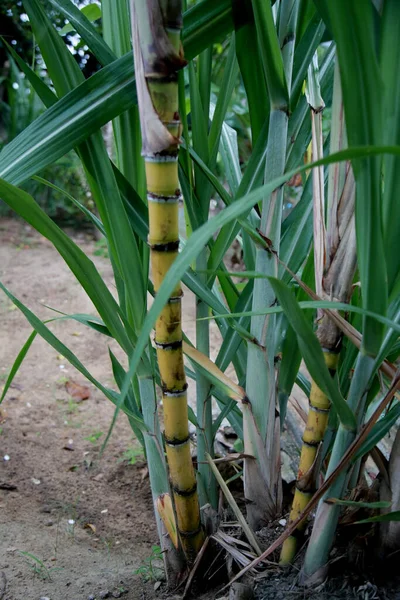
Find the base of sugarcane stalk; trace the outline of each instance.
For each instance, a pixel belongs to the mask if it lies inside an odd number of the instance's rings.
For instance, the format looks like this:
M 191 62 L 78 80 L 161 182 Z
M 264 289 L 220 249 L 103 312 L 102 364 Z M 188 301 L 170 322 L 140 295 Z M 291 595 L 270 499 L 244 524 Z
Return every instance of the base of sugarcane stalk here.
M 330 401 L 313 380 L 310 395 L 310 403 L 306 427 L 304 433 L 296 486 L 292 507 L 289 518 L 289 524 L 295 521 L 306 507 L 315 491 L 315 466 L 317 462 L 317 455 L 327 427 L 330 407 Z M 284 543 L 281 551 L 280 564 L 285 565 L 290 564 L 294 560 L 297 549 L 297 535 L 291 535 Z M 333 376 L 336 372 L 339 356 L 338 352 L 324 351 L 325 362 Z M 304 529 L 306 524 L 304 521 L 298 528 L 300 534 Z

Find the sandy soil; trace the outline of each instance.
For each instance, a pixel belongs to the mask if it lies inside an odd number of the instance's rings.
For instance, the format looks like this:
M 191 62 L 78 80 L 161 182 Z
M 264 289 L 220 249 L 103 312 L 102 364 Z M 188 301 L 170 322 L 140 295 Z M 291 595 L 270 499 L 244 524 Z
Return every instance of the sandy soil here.
M 106 597 L 123 597 L 127 599 L 153 598 L 153 584 L 142 585 L 141 580 L 134 572 L 145 564 L 157 539 L 146 467 L 126 419 L 122 414 L 101 461 L 99 450 L 113 414 L 113 406 L 89 383 L 90 398 L 81 402 L 72 399 L 65 387 L 66 381 L 87 385 L 82 376 L 41 339 L 37 337 L 0 408 L 0 598 L 4 600 L 70 600 Z M 3 219 L 0 223 L 0 280 L 41 319 L 55 316 L 42 305 L 52 306 L 66 312 L 94 313 L 93 306 L 52 246 L 33 232 L 31 228 L 19 222 Z M 95 377 L 110 387 L 114 387 L 105 338 L 75 322 L 63 322 L 50 324 L 51 329 L 74 351 Z M 20 349 L 31 332 L 31 326 L 5 295 L 0 293 L 0 391 Z M 93 260 L 107 283 L 111 285 L 112 275 L 109 260 L 93 255 L 94 241 L 85 233 L 74 233 L 75 240 Z M 131 466 L 126 459 L 126 452 L 137 463 Z

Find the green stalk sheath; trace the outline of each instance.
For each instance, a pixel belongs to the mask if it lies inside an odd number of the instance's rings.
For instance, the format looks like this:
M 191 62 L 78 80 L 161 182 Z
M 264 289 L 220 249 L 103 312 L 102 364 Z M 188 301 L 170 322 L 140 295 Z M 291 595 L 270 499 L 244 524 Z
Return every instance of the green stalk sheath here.
M 178 112 L 178 70 L 186 64 L 180 53 L 181 5 L 180 0 L 171 0 L 167 2 L 133 0 L 133 34 L 139 108 L 142 131 L 143 153 L 145 161 L 149 215 L 149 239 L 152 274 L 155 292 L 159 289 L 165 276 L 178 254 L 179 242 L 178 206 L 180 195 L 178 176 L 178 152 L 181 127 Z M 164 435 L 180 540 L 189 563 L 193 561 L 203 542 L 196 478 L 191 457 L 188 423 L 187 389 L 182 350 L 181 307 L 182 290 L 178 283 L 156 321 L 155 343 L 162 386 L 165 430 Z
M 218 501 L 217 482 L 206 459 L 206 453 L 214 458 L 212 418 L 212 398 L 210 392 L 211 386 L 206 376 L 197 369 L 196 376 L 196 412 L 198 424 L 197 431 L 197 446 L 199 497 L 201 506 L 210 503 L 216 510 Z M 198 97 L 197 93 L 197 80 L 192 76 L 190 89 L 193 100 L 191 107 L 192 121 L 192 139 L 194 148 L 205 162 L 209 162 L 208 141 L 208 130 L 211 86 L 212 48 L 209 48 L 200 54 L 197 61 L 198 69 Z M 210 351 L 209 331 L 210 323 L 207 319 L 209 315 L 208 305 L 199 298 L 196 298 L 196 348 L 208 358 Z M 211 189 L 200 170 L 195 167 L 195 191 L 200 203 L 203 214 L 202 220 L 207 220 L 209 209 Z M 207 275 L 201 272 L 207 270 L 208 250 L 205 246 L 200 253 L 196 261 L 196 269 L 203 284 L 207 284 Z
M 250 436 L 249 412 L 244 413 L 245 451 L 257 458 L 245 460 L 245 494 L 247 502 L 247 513 L 250 525 L 256 528 L 276 516 L 281 510 L 281 485 L 279 451 L 279 428 L 276 417 L 275 352 L 275 316 L 252 316 L 250 330 L 254 341 L 248 343 L 246 390 L 259 431 L 261 446 Z M 288 91 L 291 81 L 297 12 L 297 3 L 292 0 L 285 0 L 282 4 L 282 17 L 279 28 L 279 39 L 273 23 L 271 8 L 268 3 L 252 0 L 262 58 L 271 104 L 265 174 L 266 182 L 282 174 L 285 168 L 288 121 Z M 279 251 L 279 245 L 282 215 L 283 189 L 279 188 L 263 200 L 260 232 L 271 240 L 274 250 Z M 267 278 L 255 279 L 252 310 L 256 313 L 275 302 L 275 295 Z M 277 277 L 278 267 L 275 255 L 257 247 L 255 270 L 268 276 Z
M 205 459 L 206 452 L 214 459 L 213 440 L 211 387 L 208 379 L 197 370 L 196 379 L 197 419 L 199 426 L 197 429 L 197 449 L 198 465 L 199 495 L 201 506 L 209 502 L 214 508 L 217 508 L 218 497 L 215 477 Z M 209 310 L 207 304 L 197 298 L 196 307 L 196 348 L 206 356 L 209 356 L 210 345 L 209 342 L 209 321 L 205 320 L 209 315 Z M 207 268 L 207 252 L 205 248 L 199 256 L 196 262 L 196 267 L 198 271 L 205 271 Z M 207 276 L 205 273 L 199 276 L 205 283 Z
M 325 571 L 335 534 L 340 512 L 340 505 L 328 504 L 324 500 L 331 497 L 342 498 L 348 475 L 348 469 L 340 475 L 329 490 L 324 494 L 319 503 L 310 540 L 304 562 L 303 575 L 306 579 L 314 575 L 318 578 L 325 578 Z M 375 367 L 375 362 L 373 357 L 360 353 L 358 359 L 351 384 L 348 401 L 350 408 L 358 415 L 363 415 L 368 384 Z M 355 438 L 356 431 L 351 431 L 340 425 L 336 437 L 326 475 L 327 479 L 338 465 L 347 449 Z
M 149 467 L 149 476 L 155 515 L 160 542 L 163 553 L 163 557 L 167 578 L 178 574 L 182 572 L 182 559 L 184 555 L 177 553 L 171 540 L 167 535 L 164 524 L 157 509 L 157 502 L 160 497 L 170 492 L 167 471 L 167 467 L 163 450 L 162 438 L 157 415 L 157 402 L 154 379 L 152 372 L 141 373 L 138 378 L 140 396 L 142 401 L 143 420 L 148 429 L 144 434 L 144 440 L 147 460 Z

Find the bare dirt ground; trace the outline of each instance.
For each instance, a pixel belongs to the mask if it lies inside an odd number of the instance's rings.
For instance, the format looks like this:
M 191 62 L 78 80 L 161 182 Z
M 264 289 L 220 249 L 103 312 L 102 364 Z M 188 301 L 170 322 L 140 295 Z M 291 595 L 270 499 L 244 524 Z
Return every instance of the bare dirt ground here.
M 153 583 L 145 585 L 135 571 L 146 566 L 157 538 L 146 466 L 124 415 L 119 418 L 114 432 L 101 460 L 99 450 L 112 418 L 114 406 L 38 336 L 26 357 L 0 409 L 0 599 L 5 600 L 75 600 L 106 597 L 122 597 L 128 600 L 154 598 Z M 1 219 L 0 224 L 0 280 L 40 318 L 50 318 L 54 316 L 44 305 L 48 305 L 68 313 L 95 313 L 91 303 L 50 243 L 36 235 L 31 228 L 15 220 Z M 104 384 L 114 387 L 106 343 L 103 336 L 75 322 L 64 321 L 48 325 L 77 355 L 93 375 Z M 0 391 L 16 357 L 32 330 L 31 326 L 5 295 L 0 291 Z M 94 242 L 86 233 L 74 233 L 75 240 L 93 260 L 107 283 L 111 285 L 112 273 L 109 261 L 105 257 L 93 256 Z M 89 386 L 90 398 L 80 402 L 71 398 L 65 387 L 67 381 Z M 132 466 L 126 456 L 137 462 Z

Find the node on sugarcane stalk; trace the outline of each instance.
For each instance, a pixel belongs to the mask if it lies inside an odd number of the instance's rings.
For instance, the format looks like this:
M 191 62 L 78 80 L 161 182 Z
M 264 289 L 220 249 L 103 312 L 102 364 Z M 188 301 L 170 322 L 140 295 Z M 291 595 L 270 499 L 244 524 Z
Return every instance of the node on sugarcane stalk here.
M 149 217 L 149 238 L 152 274 L 155 292 L 159 289 L 167 272 L 177 256 L 179 247 L 178 206 L 180 195 L 178 176 L 178 157 L 181 129 L 178 111 L 178 80 L 177 71 L 186 64 L 182 54 L 180 35 L 182 25 L 181 2 L 177 0 L 162 2 L 155 0 L 132 0 L 134 54 L 138 98 L 146 176 Z M 181 309 L 182 289 L 178 282 L 157 320 L 155 330 L 155 342 L 162 386 L 162 399 L 164 410 L 164 435 L 179 537 L 188 562 L 192 563 L 204 540 L 200 517 L 196 479 L 191 456 L 188 423 L 187 388 L 182 348 Z M 165 501 L 159 504 L 165 507 Z

